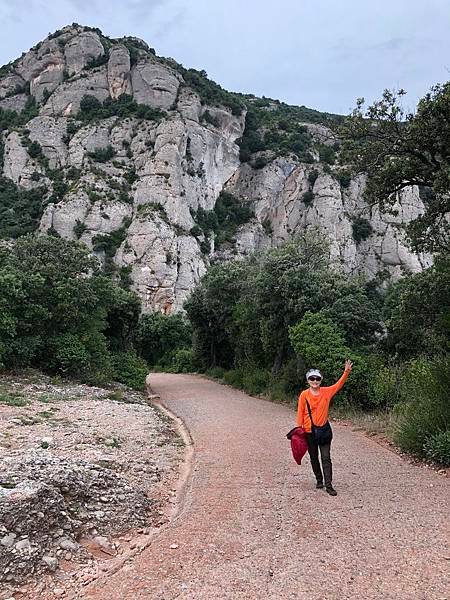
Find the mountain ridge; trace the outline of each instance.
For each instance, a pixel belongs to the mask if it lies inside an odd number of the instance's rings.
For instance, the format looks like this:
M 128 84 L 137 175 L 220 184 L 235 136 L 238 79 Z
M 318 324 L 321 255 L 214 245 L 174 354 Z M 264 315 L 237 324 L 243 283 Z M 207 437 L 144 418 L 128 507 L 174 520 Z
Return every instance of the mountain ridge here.
M 310 227 L 319 228 L 329 238 L 331 257 L 347 271 L 373 278 L 399 277 L 405 272 L 417 271 L 430 264 L 430 257 L 411 253 L 401 228 L 424 209 L 417 189 L 410 188 L 399 196 L 396 215 L 366 204 L 363 196 L 364 177 L 353 178 L 336 160 L 341 146 L 335 128 L 344 117 L 254 96 L 229 92 L 207 78 L 206 72 L 183 67 L 173 59 L 160 57 L 142 40 L 129 36 L 115 40 L 104 36 L 99 29 L 72 24 L 54 33 L 0 70 L 0 126 L 3 151 L 0 208 L 2 237 L 14 237 L 35 230 L 85 242 L 103 263 L 106 272 L 139 293 L 145 311 L 160 310 L 166 313 L 178 310 L 212 260 L 226 260 L 276 245 Z

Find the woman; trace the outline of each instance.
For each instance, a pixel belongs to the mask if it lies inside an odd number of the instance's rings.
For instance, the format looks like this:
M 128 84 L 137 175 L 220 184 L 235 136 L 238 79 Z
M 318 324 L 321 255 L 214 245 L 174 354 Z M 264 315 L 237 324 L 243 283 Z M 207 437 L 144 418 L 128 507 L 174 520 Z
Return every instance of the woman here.
M 335 497 L 337 493 L 332 486 L 332 465 L 330 453 L 332 434 L 328 421 L 328 412 L 331 399 L 343 386 L 352 369 L 353 364 L 350 360 L 346 360 L 344 373 L 336 384 L 328 387 L 321 387 L 322 375 L 318 369 L 312 369 L 307 372 L 306 377 L 310 389 L 302 391 L 299 397 L 297 419 L 297 426 L 305 428 L 309 454 L 313 471 L 317 481 L 316 488 L 321 490 L 325 486 L 327 493 Z M 323 475 L 320 465 L 318 455 L 320 447 Z

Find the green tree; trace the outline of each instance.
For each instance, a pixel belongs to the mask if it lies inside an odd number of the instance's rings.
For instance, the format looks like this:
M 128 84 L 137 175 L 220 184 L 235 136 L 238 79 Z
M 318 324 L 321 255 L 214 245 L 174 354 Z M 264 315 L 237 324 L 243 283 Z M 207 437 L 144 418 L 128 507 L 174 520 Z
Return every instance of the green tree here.
M 363 99 L 359 99 L 355 109 L 341 131 L 344 141 L 343 161 L 351 166 L 353 173 L 367 174 L 366 198 L 371 202 L 381 202 L 382 206 L 391 207 L 396 200 L 398 192 L 409 186 L 417 185 L 421 191 L 426 211 L 410 224 L 408 232 L 414 248 L 445 253 L 449 247 L 449 231 L 447 215 L 450 211 L 450 82 L 436 86 L 419 101 L 415 114 L 405 112 L 400 104 L 405 93 L 402 89 L 396 93 L 386 90 L 380 100 L 365 108 Z
M 393 355 L 402 360 L 423 355 L 431 357 L 443 355 L 448 352 L 450 335 L 450 259 L 446 257 L 436 261 L 432 267 L 422 272 L 404 278 L 390 287 L 387 296 L 384 311 L 387 333 L 386 337 L 382 342 L 382 346 L 387 354 Z
M 118 288 L 108 279 L 100 275 L 98 262 L 83 245 L 50 236 L 23 236 L 11 248 L 0 250 L 0 359 L 6 367 L 34 366 L 75 376 L 90 382 L 106 382 L 114 376 L 110 353 L 110 345 L 114 351 L 123 350 L 132 334 L 139 309 L 139 302 L 133 295 Z
M 296 354 L 301 358 L 305 368 L 319 368 L 324 376 L 325 385 L 333 385 L 342 374 L 345 360 L 350 358 L 353 362 L 353 368 L 351 376 L 346 384 L 344 392 L 340 396 L 355 405 L 367 406 L 371 403 L 368 395 L 367 362 L 364 357 L 355 353 L 345 344 L 344 333 L 338 326 L 321 312 L 315 313 L 307 312 L 299 323 L 289 329 L 289 337 Z M 302 378 L 304 380 L 305 371 Z
M 193 347 L 200 362 L 204 368 L 219 366 L 230 368 L 234 361 L 234 351 L 230 333 L 233 309 L 239 297 L 244 274 L 244 263 L 230 263 L 219 265 L 212 265 L 185 303 L 184 307 L 193 329 Z
M 136 344 L 142 357 L 147 361 L 149 365 L 155 365 L 168 366 L 171 362 L 173 356 L 178 350 L 190 348 L 192 332 L 190 325 L 182 315 L 176 314 L 167 316 L 157 312 L 143 315 L 140 319 L 136 334 Z
M 299 323 L 289 328 L 289 339 L 295 351 L 302 359 L 307 368 L 320 368 L 326 381 L 331 384 L 341 373 L 345 359 L 350 356 L 350 350 L 345 344 L 343 331 L 332 321 L 321 312 L 314 313 L 307 311 Z

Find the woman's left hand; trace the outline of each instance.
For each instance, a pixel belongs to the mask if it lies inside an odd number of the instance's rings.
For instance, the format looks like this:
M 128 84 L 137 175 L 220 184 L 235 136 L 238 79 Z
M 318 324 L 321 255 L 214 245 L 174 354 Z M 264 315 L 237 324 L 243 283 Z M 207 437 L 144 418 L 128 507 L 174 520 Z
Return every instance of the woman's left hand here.
M 353 366 L 353 364 L 351 360 L 347 359 L 345 362 L 345 370 L 347 371 L 351 371 Z

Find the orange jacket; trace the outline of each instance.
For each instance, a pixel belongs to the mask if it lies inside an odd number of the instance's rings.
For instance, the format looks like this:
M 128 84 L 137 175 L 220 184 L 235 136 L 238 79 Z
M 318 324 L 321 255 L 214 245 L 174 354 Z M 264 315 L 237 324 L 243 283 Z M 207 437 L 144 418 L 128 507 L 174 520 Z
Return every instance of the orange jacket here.
M 314 424 L 318 426 L 323 426 L 328 419 L 328 413 L 330 402 L 333 397 L 343 386 L 350 372 L 349 370 L 345 370 L 342 376 L 334 385 L 327 387 L 319 387 L 319 395 L 313 395 L 309 389 L 303 391 L 299 394 L 297 417 L 297 427 L 304 427 L 306 432 L 311 432 L 311 422 L 306 405 L 306 400 L 308 400 L 310 406 Z

